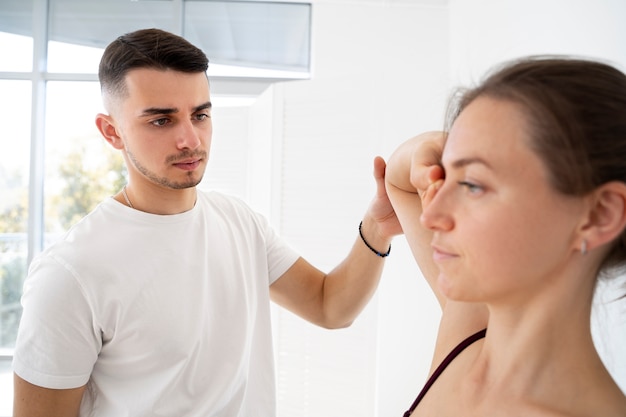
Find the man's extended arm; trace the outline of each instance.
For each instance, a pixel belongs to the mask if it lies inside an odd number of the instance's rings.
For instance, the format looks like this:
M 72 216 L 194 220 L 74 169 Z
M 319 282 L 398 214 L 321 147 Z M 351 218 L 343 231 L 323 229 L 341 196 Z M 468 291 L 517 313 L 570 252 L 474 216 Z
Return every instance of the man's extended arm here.
M 392 237 L 402 232 L 386 193 L 384 180 L 385 172 L 385 162 L 381 157 L 374 160 L 374 175 L 377 186 L 376 194 L 369 207 L 361 226 L 362 238 L 358 233 L 354 245 L 346 258 L 327 275 L 301 258 L 271 286 L 271 296 L 275 302 L 313 323 L 326 328 L 339 328 L 349 326 L 369 301 L 377 288 L 383 268 L 385 258 L 373 252 L 383 254 L 388 251 Z
M 37 386 L 30 383 L 21 378 L 16 374 L 14 374 L 14 392 L 13 417 L 74 417 L 78 416 L 80 405 L 85 388 L 85 386 L 73 389 L 50 389 Z

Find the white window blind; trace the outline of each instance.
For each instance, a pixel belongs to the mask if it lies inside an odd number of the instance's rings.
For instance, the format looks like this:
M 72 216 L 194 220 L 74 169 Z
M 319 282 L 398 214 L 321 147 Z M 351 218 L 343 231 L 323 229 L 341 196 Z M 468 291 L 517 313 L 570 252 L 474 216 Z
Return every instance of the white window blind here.
M 343 162 L 335 158 L 333 150 L 362 140 L 362 129 L 354 122 L 350 128 L 335 129 L 326 125 L 312 132 L 301 122 L 310 104 L 285 104 L 281 85 L 269 89 L 250 106 L 221 107 L 219 97 L 214 99 L 216 105 L 213 114 L 214 132 L 210 163 L 201 187 L 220 190 L 244 198 L 256 210 L 270 218 L 277 229 L 301 254 L 319 268 L 328 271 L 346 255 L 357 235 L 357 227 L 373 189 L 369 176 L 369 167 L 338 173 L 332 166 L 341 167 Z M 273 307 L 277 389 L 278 417 L 374 416 L 377 354 L 377 307 L 375 299 L 349 329 L 328 330 L 317 327 L 279 307 Z M 367 164 L 369 156 L 355 156 L 356 165 Z M 278 200 L 278 207 L 262 197 Z M 324 108 L 324 102 L 313 104 Z
M 374 190 L 374 182 L 371 176 L 372 142 L 376 129 L 375 104 L 366 99 L 353 100 L 367 94 L 362 83 L 351 74 L 329 82 L 285 83 L 283 98 L 280 221 L 280 232 L 310 263 L 327 272 L 336 266 L 347 254 L 358 235 L 357 229 Z M 375 298 L 350 328 L 337 330 L 324 330 L 281 310 L 276 322 L 279 417 L 299 416 L 314 417 L 343 416 L 366 417 L 376 415 L 376 386 L 378 309 Z M 350 100 L 350 106 L 343 112 L 337 112 L 338 100 Z

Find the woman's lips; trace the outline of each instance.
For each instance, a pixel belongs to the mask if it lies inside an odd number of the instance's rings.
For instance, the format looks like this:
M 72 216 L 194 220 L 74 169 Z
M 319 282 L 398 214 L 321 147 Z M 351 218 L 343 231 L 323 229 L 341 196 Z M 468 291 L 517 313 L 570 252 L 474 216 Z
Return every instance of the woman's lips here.
M 441 248 L 434 246 L 432 246 L 433 250 L 433 259 L 435 262 L 440 261 L 444 261 L 452 258 L 456 258 L 458 256 Z

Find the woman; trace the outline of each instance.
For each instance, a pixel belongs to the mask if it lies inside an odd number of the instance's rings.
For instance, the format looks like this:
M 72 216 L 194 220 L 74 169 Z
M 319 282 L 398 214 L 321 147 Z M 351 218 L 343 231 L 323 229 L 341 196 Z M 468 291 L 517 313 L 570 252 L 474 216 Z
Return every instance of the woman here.
M 431 379 L 404 416 L 581 416 L 626 417 L 626 398 L 605 368 L 595 348 L 590 327 L 592 298 L 598 275 L 616 276 L 626 261 L 626 75 L 608 65 L 583 59 L 536 57 L 510 63 L 493 73 L 478 87 L 459 96 L 446 133 L 430 132 L 405 142 L 391 155 L 386 172 L 387 190 L 414 255 L 442 307 L 442 316 L 432 364 Z

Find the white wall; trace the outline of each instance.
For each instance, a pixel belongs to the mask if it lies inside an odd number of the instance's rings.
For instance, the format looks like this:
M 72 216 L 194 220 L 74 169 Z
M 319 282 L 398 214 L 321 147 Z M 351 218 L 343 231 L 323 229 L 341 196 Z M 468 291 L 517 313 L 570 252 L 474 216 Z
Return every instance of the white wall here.
M 327 271 L 342 259 L 358 236 L 357 227 L 373 193 L 372 162 L 376 155 L 388 156 L 399 143 L 421 130 L 440 128 L 447 89 L 448 69 L 448 13 L 444 2 L 339 1 L 316 1 L 313 10 L 313 77 L 311 81 L 289 82 L 282 85 L 284 122 L 282 147 L 281 232 L 310 262 Z M 351 328 L 339 331 L 325 331 L 307 325 L 285 313 L 279 318 L 278 343 L 290 353 L 279 356 L 279 403 L 282 415 L 339 416 L 400 416 L 409 405 L 426 375 L 439 313 L 403 241 L 400 237 L 395 241 L 377 297 Z M 299 335 L 296 341 L 288 336 L 295 333 Z
M 418 132 L 441 127 L 446 99 L 453 86 L 477 80 L 491 65 L 516 56 L 540 53 L 569 53 L 586 55 L 615 61 L 623 69 L 626 65 L 626 26 L 620 22 L 626 14 L 626 2 L 619 0 L 359 0 L 316 0 L 313 11 L 313 80 L 289 82 L 272 89 L 273 106 L 282 112 L 282 126 L 272 126 L 280 141 L 272 152 L 275 173 L 283 179 L 274 183 L 272 217 L 283 235 L 311 262 L 326 271 L 340 261 L 356 238 L 358 224 L 374 189 L 371 177 L 371 160 L 378 154 L 387 157 L 398 144 Z M 408 408 L 427 376 L 440 311 L 415 265 L 402 237 L 396 239 L 377 296 L 350 330 L 326 331 L 307 325 L 283 312 L 279 312 L 276 341 L 286 353 L 278 358 L 281 415 L 325 417 L 334 416 L 399 416 Z M 611 330 L 597 330 L 596 334 L 609 334 L 608 343 L 602 343 L 601 351 L 621 385 L 626 379 L 626 365 L 616 349 L 626 343 L 624 319 L 610 323 Z
M 626 3 L 622 0 L 524 0 L 449 0 L 450 16 L 450 33 L 451 81 L 464 83 L 474 81 L 493 65 L 504 60 L 524 55 L 541 54 L 572 54 L 612 61 L 620 66 L 623 71 L 626 66 L 626 28 L 623 23 L 626 15 Z

